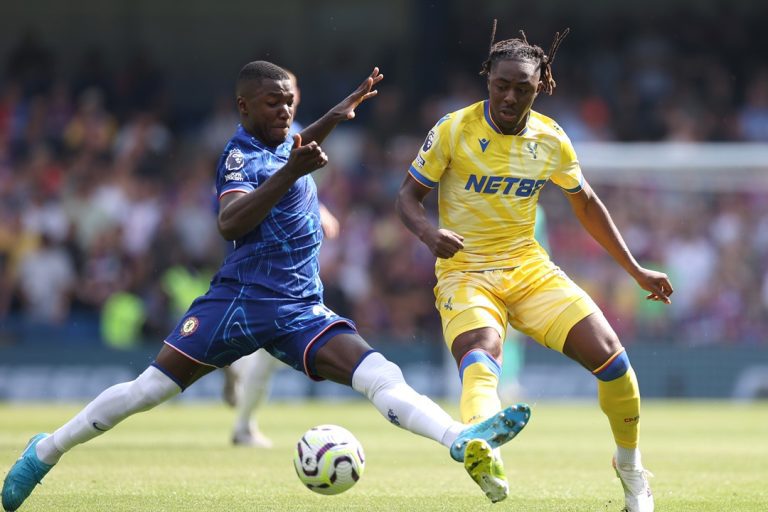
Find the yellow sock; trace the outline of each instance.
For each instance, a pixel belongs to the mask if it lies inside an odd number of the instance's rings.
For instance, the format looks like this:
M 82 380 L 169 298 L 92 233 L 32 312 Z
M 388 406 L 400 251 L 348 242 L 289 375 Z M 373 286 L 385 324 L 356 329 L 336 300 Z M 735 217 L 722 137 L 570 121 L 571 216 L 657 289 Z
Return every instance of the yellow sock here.
M 460 373 L 462 380 L 462 391 L 460 401 L 460 414 L 462 423 L 475 423 L 483 420 L 493 415 L 500 410 L 501 405 L 497 390 L 499 381 L 500 367 L 499 363 L 483 350 L 474 350 L 466 354 L 460 365 Z
M 626 448 L 637 448 L 639 440 L 639 431 L 640 399 L 639 388 L 634 370 L 630 366 L 624 374 L 619 377 L 609 381 L 598 380 L 598 397 L 601 408 L 608 418 L 617 445 Z

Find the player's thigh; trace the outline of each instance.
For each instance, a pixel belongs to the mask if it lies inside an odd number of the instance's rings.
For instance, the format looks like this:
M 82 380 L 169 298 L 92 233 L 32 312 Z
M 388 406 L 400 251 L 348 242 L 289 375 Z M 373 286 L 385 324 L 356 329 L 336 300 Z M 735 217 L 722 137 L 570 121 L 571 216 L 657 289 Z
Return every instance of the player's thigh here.
M 322 380 L 328 378 L 336 378 L 336 374 L 323 375 L 317 370 L 318 357 L 319 353 L 328 354 L 323 348 L 336 337 L 345 334 L 357 336 L 357 329 L 351 320 L 341 317 L 324 305 L 318 296 L 313 300 L 298 300 L 281 308 L 283 316 L 281 318 L 282 325 L 276 332 L 274 338 L 263 347 L 273 356 L 289 366 L 304 373 L 313 380 Z M 320 362 L 327 362 L 325 355 L 320 358 Z
M 601 366 L 622 348 L 619 338 L 601 312 L 597 311 L 576 323 L 570 330 L 566 338 L 563 348 L 563 353 L 589 370 L 593 371 Z
M 206 365 L 192 359 L 169 345 L 163 345 L 153 364 L 165 374 L 173 380 L 184 390 L 205 375 L 216 369 L 214 366 Z
M 352 382 L 352 376 L 362 357 L 372 349 L 364 339 L 357 333 L 343 332 L 334 336 L 318 350 L 314 362 L 316 374 L 322 378 L 350 386 Z
M 501 343 L 506 331 L 506 304 L 498 297 L 494 280 L 489 272 L 471 272 L 447 271 L 440 274 L 435 288 L 436 306 L 440 313 L 445 342 L 458 362 L 469 350 L 478 349 L 485 350 L 498 359 L 501 355 Z
M 545 259 L 528 263 L 513 271 L 515 286 L 510 288 L 507 300 L 509 307 L 509 323 L 517 330 L 529 336 L 541 344 L 562 353 L 568 335 L 574 326 L 591 315 L 599 313 L 599 309 L 587 293 L 566 276 L 558 267 Z
M 460 365 L 462 360 L 466 354 L 474 350 L 481 350 L 486 352 L 498 361 L 502 361 L 502 339 L 497 330 L 491 327 L 482 327 L 463 332 L 454 339 L 450 347 L 451 352 L 457 364 Z M 469 310 L 464 315 L 472 315 L 473 311 Z
M 275 308 L 257 297 L 250 297 L 247 289 L 229 282 L 217 282 L 211 286 L 207 293 L 194 301 L 176 326 L 165 338 L 165 343 L 192 360 L 204 365 L 220 368 L 231 365 L 235 361 L 257 350 L 268 336 L 272 326 L 269 320 L 276 315 Z

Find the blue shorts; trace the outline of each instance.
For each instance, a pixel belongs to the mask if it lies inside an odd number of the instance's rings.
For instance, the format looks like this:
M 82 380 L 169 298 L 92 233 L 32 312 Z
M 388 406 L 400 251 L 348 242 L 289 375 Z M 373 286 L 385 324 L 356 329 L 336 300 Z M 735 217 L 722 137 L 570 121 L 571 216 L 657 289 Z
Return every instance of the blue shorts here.
M 319 296 L 303 299 L 281 296 L 271 290 L 227 280 L 214 281 L 206 294 L 196 299 L 176 327 L 165 340 L 167 344 L 199 363 L 220 368 L 229 365 L 240 358 L 262 348 L 278 359 L 316 380 L 323 380 L 316 374 L 314 362 L 316 352 L 333 337 L 343 333 L 358 334 L 354 324 L 351 320 L 339 316 L 325 306 Z

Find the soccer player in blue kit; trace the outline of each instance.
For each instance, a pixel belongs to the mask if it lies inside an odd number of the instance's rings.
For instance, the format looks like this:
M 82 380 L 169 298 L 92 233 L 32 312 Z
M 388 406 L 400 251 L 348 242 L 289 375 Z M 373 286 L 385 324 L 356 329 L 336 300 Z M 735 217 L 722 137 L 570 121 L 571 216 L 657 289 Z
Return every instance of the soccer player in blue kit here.
M 1 503 L 6 511 L 16 511 L 65 452 L 104 433 L 134 413 L 146 411 L 175 396 L 203 376 L 261 348 L 315 380 L 326 379 L 350 386 L 367 397 L 385 418 L 400 427 L 444 444 L 454 460 L 462 462 L 467 443 L 481 438 L 495 448 L 513 438 L 526 424 L 531 413 L 525 404 L 505 408 L 483 422 L 468 426 L 456 421 L 429 398 L 416 392 L 405 382 L 400 368 L 372 349 L 358 334 L 352 321 L 335 314 L 323 304 L 317 257 L 322 238 L 316 187 L 309 173 L 327 164 L 327 156 L 319 145 L 339 122 L 354 118 L 356 106 L 378 94 L 374 88 L 383 78 L 377 67 L 350 95 L 299 134 L 288 137 L 293 115 L 293 94 L 288 73 L 282 67 L 260 60 L 243 66 L 236 84 L 236 97 L 241 123 L 218 163 L 216 186 L 219 199 L 218 229 L 235 246 L 213 278 L 208 292 L 195 300 L 165 342 L 154 362 L 134 380 L 107 388 L 72 419 L 52 433 L 35 434 L 4 480 Z

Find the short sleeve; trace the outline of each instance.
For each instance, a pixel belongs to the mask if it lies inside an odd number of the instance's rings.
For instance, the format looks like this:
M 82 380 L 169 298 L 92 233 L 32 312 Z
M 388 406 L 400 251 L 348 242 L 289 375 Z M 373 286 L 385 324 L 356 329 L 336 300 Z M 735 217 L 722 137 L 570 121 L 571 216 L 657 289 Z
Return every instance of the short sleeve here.
M 551 176 L 551 181 L 568 193 L 577 193 L 582 189 L 584 180 L 578 160 L 575 151 L 571 142 L 565 134 L 561 132 L 559 139 L 560 141 L 560 164 L 555 172 Z
M 437 185 L 451 160 L 451 143 L 450 139 L 451 115 L 449 114 L 441 118 L 429 132 L 415 159 L 409 169 L 409 174 L 420 183 L 426 187 L 433 188 Z
M 256 172 L 248 172 L 249 168 L 255 165 L 255 159 L 247 160 L 239 148 L 231 148 L 221 157 L 217 172 L 217 179 L 216 183 L 217 197 L 220 198 L 227 193 L 238 192 L 249 193 L 259 185 L 249 178 L 257 176 Z

